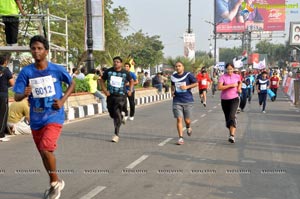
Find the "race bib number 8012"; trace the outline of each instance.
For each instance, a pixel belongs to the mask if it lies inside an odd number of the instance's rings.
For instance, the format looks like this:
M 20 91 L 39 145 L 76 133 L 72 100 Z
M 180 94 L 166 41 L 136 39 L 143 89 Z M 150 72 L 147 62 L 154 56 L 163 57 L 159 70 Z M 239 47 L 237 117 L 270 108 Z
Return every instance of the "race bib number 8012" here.
M 52 76 L 49 75 L 49 76 L 42 77 L 30 79 L 30 83 L 32 90 L 32 94 L 34 98 L 41 98 L 50 97 L 56 94 Z

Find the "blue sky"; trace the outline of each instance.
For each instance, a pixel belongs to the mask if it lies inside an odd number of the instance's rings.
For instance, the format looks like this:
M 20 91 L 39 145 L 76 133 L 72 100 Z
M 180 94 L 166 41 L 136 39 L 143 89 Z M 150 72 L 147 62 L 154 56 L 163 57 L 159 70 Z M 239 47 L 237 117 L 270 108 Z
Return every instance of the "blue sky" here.
M 165 46 L 164 53 L 165 56 L 170 56 L 174 57 L 183 55 L 183 42 L 182 38 L 183 34 L 188 28 L 188 0 L 114 0 L 114 7 L 121 6 L 126 7 L 129 14 L 130 22 L 130 27 L 127 32 L 122 33 L 125 35 L 130 34 L 141 29 L 145 33 L 151 36 L 154 35 L 159 35 Z M 213 21 L 213 0 L 191 0 L 192 14 L 191 24 L 193 31 L 196 35 L 196 50 L 209 51 L 209 39 L 213 31 L 213 26 L 205 21 Z M 300 21 L 300 2 L 299 4 L 299 8 L 293 10 L 299 12 L 291 14 L 289 9 L 287 10 L 286 31 L 286 38 L 275 38 L 271 41 L 274 43 L 284 43 L 288 36 L 289 24 L 290 21 Z M 233 41 L 217 40 L 217 47 L 227 47 L 240 46 L 242 41 Z M 287 3 L 298 3 L 299 0 L 288 0 Z M 278 32 L 278 35 L 283 35 L 283 32 Z M 255 40 L 252 44 L 253 48 L 255 45 Z

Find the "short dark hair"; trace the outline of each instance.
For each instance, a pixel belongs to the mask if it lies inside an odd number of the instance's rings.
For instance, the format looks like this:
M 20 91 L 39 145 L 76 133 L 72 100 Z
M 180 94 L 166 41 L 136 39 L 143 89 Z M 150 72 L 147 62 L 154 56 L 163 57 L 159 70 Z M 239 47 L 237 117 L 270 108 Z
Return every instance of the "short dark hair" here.
M 230 66 L 234 68 L 234 65 L 231 63 L 226 63 L 225 68 L 225 69 L 229 68 L 227 67 Z
M 123 61 L 121 57 L 119 56 L 117 56 L 113 58 L 113 61 L 118 60 L 122 63 Z
M 261 75 L 262 74 L 268 74 L 268 72 L 266 71 L 262 71 Z
M 123 66 L 128 65 L 129 65 L 130 68 L 131 66 L 131 64 L 127 62 L 123 64 L 125 65 Z
M 40 35 L 37 35 L 33 36 L 30 40 L 30 45 L 29 45 L 31 49 L 32 44 L 36 42 L 44 43 L 43 44 L 45 49 L 48 50 L 49 50 L 49 44 L 48 40 L 44 37 Z
M 11 54 L 7 52 L 3 52 L 5 53 L 1 53 L 0 56 L 0 65 L 4 65 L 5 62 L 9 60 L 10 60 Z

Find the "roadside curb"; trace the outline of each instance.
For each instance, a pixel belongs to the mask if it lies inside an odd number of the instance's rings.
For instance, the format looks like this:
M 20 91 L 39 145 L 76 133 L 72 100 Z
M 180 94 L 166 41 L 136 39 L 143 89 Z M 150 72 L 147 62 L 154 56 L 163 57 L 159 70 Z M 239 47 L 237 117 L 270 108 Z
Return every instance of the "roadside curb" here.
M 73 107 L 69 107 L 69 108 L 65 110 L 65 121 L 71 121 L 76 119 L 80 119 L 95 115 L 102 114 L 103 112 L 101 103 L 92 103 L 94 104 L 90 104 Z M 140 97 L 135 99 L 135 103 L 137 107 L 138 106 L 145 104 L 148 104 L 154 102 L 163 101 L 172 98 L 170 91 L 169 93 L 160 94 L 147 96 Z

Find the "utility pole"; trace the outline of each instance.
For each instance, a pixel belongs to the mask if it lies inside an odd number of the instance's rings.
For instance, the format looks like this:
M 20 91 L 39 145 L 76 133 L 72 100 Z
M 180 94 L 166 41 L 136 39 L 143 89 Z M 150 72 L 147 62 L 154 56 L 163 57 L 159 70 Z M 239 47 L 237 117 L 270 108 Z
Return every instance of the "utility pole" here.
M 216 14 L 216 0 L 214 0 L 214 24 L 213 22 L 214 30 L 214 65 L 215 67 L 217 63 L 215 62 L 217 62 L 216 53 L 217 45 L 216 47 L 217 43 L 217 30 L 216 25 L 217 27 Z
M 189 4 L 188 17 L 188 31 L 186 32 L 191 33 L 192 33 L 191 26 L 191 0 L 189 0 Z
M 87 67 L 87 72 L 89 73 L 94 67 L 93 50 L 93 38 L 92 15 L 92 0 L 86 0 L 86 20 L 87 42 L 86 40 L 87 46 L 87 61 L 86 59 Z

